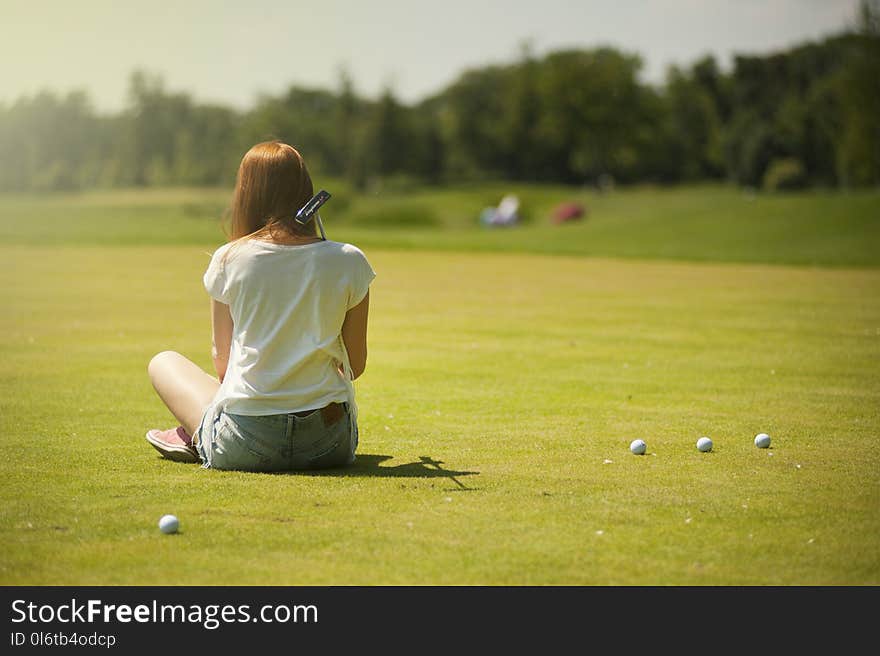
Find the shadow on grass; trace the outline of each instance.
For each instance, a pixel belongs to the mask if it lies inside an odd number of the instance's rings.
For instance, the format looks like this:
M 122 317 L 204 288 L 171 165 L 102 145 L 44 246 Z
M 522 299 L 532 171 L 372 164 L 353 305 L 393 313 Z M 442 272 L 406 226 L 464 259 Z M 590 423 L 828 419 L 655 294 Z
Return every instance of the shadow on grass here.
M 444 468 L 442 460 L 436 460 L 429 456 L 420 456 L 418 461 L 391 466 L 381 466 L 381 463 L 392 459 L 391 455 L 358 454 L 355 462 L 348 466 L 320 469 L 301 469 L 281 471 L 249 472 L 254 474 L 267 475 L 322 476 L 329 477 L 356 477 L 360 476 L 375 477 L 430 478 L 446 478 L 456 485 L 455 491 L 471 491 L 478 488 L 469 487 L 460 481 L 458 477 L 478 475 L 479 471 L 461 471 Z M 159 455 L 158 459 L 163 461 L 163 456 Z
M 355 462 L 350 466 L 339 468 L 290 472 L 286 473 L 301 475 L 350 477 L 354 476 L 387 477 L 436 478 L 446 478 L 450 480 L 456 485 L 458 490 L 474 490 L 460 481 L 459 477 L 475 475 L 480 473 L 475 471 L 460 471 L 443 468 L 443 461 L 433 459 L 429 456 L 420 456 L 418 461 L 390 466 L 381 466 L 382 462 L 392 459 L 390 455 L 358 454 Z

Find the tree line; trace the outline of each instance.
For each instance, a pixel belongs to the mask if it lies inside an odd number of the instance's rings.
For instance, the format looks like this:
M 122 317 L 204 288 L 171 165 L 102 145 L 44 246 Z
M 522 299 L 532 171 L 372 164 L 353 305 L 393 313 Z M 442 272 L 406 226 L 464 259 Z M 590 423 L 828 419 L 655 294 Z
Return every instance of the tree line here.
M 377 100 L 357 95 L 351 77 L 343 70 L 334 90 L 291 86 L 284 94 L 262 96 L 248 112 L 195 101 L 188 93 L 168 91 L 161 77 L 137 70 L 130 76 L 126 109 L 112 116 L 96 113 L 85 90 L 60 95 L 47 91 L 0 106 L 0 191 L 70 190 L 99 187 L 232 184 L 242 154 L 256 142 L 277 138 L 299 147 L 316 174 L 345 178 L 357 187 L 494 180 L 595 184 L 599 181 L 672 183 L 723 180 L 754 188 L 779 189 L 813 186 L 847 187 L 880 185 L 880 14 L 877 2 L 863 2 L 858 28 L 767 56 L 736 55 L 730 71 L 723 71 L 712 56 L 669 69 L 663 85 L 642 83 L 640 56 L 611 48 L 556 51 L 539 57 L 525 46 L 517 61 L 467 71 L 441 92 L 412 105 L 403 104 L 389 87 Z

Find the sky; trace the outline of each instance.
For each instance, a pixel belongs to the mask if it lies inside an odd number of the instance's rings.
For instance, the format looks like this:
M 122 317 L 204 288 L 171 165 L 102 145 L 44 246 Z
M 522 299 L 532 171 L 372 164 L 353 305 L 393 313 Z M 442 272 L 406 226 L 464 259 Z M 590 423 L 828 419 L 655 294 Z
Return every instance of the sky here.
M 262 94 L 277 95 L 293 85 L 336 90 L 342 68 L 348 71 L 360 96 L 375 97 L 389 86 L 403 102 L 415 102 L 442 90 L 467 69 L 516 61 L 526 42 L 537 56 L 559 49 L 611 46 L 643 57 L 643 81 L 660 84 L 670 64 L 687 65 L 706 54 L 713 54 L 727 70 L 734 54 L 765 54 L 843 31 L 855 21 L 859 0 L 541 0 L 534 2 L 490 0 L 244 0 L 0 0 L 0 104 L 47 89 L 59 93 L 86 89 L 97 111 L 114 114 L 125 107 L 130 73 L 137 69 L 162 76 L 167 90 L 188 92 L 197 102 L 217 103 L 241 109 L 251 108 Z

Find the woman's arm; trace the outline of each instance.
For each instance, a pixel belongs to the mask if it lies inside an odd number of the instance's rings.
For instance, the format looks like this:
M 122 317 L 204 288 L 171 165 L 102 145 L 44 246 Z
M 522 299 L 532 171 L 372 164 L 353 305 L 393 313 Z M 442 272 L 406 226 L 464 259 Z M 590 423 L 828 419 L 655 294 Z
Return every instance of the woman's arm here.
M 342 338 L 349 357 L 353 378 L 357 378 L 364 372 L 367 358 L 367 326 L 369 303 L 369 290 L 363 300 L 347 312 L 342 328 Z
M 212 355 L 214 366 L 221 384 L 226 374 L 231 347 L 233 328 L 233 321 L 229 306 L 212 298 Z

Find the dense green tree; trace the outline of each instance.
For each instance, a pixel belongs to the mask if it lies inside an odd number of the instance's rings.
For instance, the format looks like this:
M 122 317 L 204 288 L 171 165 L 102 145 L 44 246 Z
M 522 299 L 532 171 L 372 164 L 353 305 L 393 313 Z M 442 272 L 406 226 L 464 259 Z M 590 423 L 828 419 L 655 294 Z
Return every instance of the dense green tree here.
M 594 51 L 565 51 L 553 53 L 546 57 L 541 68 L 540 87 L 544 103 L 538 127 L 538 134 L 553 164 L 553 177 L 560 181 L 581 183 L 607 173 L 623 180 L 633 179 L 639 165 L 633 136 L 643 120 L 655 120 L 644 115 L 642 90 L 637 80 L 641 62 L 639 58 L 609 49 L 601 49 Z
M 841 75 L 842 132 L 838 146 L 838 169 L 841 180 L 848 185 L 880 185 L 880 0 L 865 0 L 861 3 L 856 35 L 851 40 L 846 67 Z
M 858 24 L 847 32 L 764 56 L 737 55 L 729 72 L 722 71 L 712 56 L 670 69 L 663 86 L 643 83 L 639 56 L 614 49 L 564 50 L 537 56 L 526 43 L 517 61 L 470 70 L 433 96 L 412 105 L 401 103 L 389 87 L 376 101 L 358 97 L 348 71 L 341 69 L 336 90 L 290 87 L 279 95 L 263 95 L 248 112 L 197 103 L 186 93 L 167 91 L 160 76 L 137 70 L 130 76 L 127 108 L 116 115 L 98 115 L 83 90 L 60 97 L 48 91 L 0 106 L 0 190 L 45 190 L 128 185 L 231 185 L 242 154 L 256 142 L 280 138 L 303 151 L 314 173 L 346 178 L 358 187 L 382 181 L 435 183 L 490 179 L 591 184 L 608 175 L 621 182 L 672 182 L 727 178 L 747 186 L 780 189 L 802 184 L 878 185 L 880 177 L 880 0 L 863 0 Z
M 356 96 L 352 76 L 346 69 L 340 68 L 339 76 L 338 99 L 334 118 L 335 124 L 336 155 L 335 160 L 329 168 L 328 173 L 354 178 L 357 168 L 357 146 L 360 140 L 359 135 L 366 111 L 366 104 Z
M 102 180 L 102 170 L 111 152 L 110 131 L 104 130 L 100 119 L 95 113 L 85 91 L 73 91 L 62 98 L 47 90 L 30 97 L 22 97 L 5 109 L 0 106 L 0 189 L 13 190 L 70 190 L 99 185 Z
M 672 146 L 670 167 L 674 167 L 676 179 L 695 180 L 719 177 L 723 170 L 723 163 L 721 139 L 722 123 L 718 98 L 713 91 L 714 78 L 701 79 L 700 70 L 696 67 L 689 72 L 672 66 L 667 76 L 666 91 L 672 136 Z
M 356 182 L 375 184 L 391 176 L 409 176 L 414 169 L 416 162 L 416 149 L 414 145 L 415 132 L 412 123 L 411 110 L 400 103 L 391 88 L 387 87 L 366 117 L 366 122 L 356 155 L 358 162 L 357 166 L 361 174 Z
M 470 179 L 482 177 L 504 177 L 507 169 L 506 157 L 509 143 L 505 136 L 501 119 L 505 112 L 504 97 L 510 75 L 510 68 L 493 66 L 466 72 L 444 92 L 438 102 L 445 117 L 449 154 L 447 164 L 451 179 Z
M 445 179 L 446 168 L 447 145 L 443 129 L 442 111 L 433 100 L 429 99 L 413 107 L 411 114 L 413 161 L 413 173 L 418 177 L 432 184 L 440 183 Z
M 505 162 L 504 170 L 510 179 L 532 181 L 553 178 L 551 164 L 547 159 L 538 127 L 543 109 L 539 83 L 541 75 L 540 64 L 535 58 L 530 44 L 526 43 L 522 46 L 520 62 L 510 74 L 508 89 L 504 103 L 504 109 L 500 116 Z
M 243 129 L 248 138 L 249 146 L 261 141 L 280 139 L 307 153 L 311 168 L 336 172 L 341 168 L 336 128 L 336 119 L 339 102 L 338 97 L 330 91 L 311 89 L 293 86 L 281 97 L 263 97 L 245 119 Z

